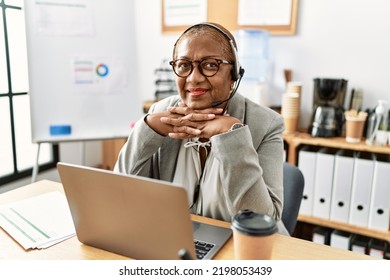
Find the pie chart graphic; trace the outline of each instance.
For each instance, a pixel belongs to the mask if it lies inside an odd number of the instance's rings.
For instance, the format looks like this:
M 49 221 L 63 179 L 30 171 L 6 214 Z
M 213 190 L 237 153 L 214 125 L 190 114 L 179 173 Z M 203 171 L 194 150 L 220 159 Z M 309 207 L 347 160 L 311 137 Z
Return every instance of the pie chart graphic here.
M 101 63 L 96 66 L 96 74 L 100 77 L 106 77 L 108 75 L 109 71 L 109 69 L 107 65 Z

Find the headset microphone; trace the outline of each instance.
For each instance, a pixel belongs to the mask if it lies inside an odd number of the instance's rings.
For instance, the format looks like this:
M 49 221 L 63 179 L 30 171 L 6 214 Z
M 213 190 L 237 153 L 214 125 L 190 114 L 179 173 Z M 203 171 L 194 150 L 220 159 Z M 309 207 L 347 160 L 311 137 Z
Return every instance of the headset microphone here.
M 238 81 L 236 81 L 234 89 L 230 95 L 226 100 L 219 101 L 215 101 L 211 103 L 211 107 L 216 107 L 230 100 L 235 94 L 238 88 L 243 75 L 245 71 L 243 68 L 240 68 Z
M 220 101 L 215 101 L 211 103 L 211 107 L 216 107 L 224 103 L 225 102 L 229 101 L 234 95 L 235 92 L 233 92 L 228 99 Z

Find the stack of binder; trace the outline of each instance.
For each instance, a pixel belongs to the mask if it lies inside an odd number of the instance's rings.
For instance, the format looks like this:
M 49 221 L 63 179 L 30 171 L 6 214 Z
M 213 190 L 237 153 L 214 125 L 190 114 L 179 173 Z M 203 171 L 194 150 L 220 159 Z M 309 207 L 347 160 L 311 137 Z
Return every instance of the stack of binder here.
M 316 161 L 316 169 L 314 181 L 313 215 L 314 216 L 326 219 L 330 219 L 330 214 L 331 196 L 333 183 L 334 163 L 335 156 L 334 155 L 335 151 L 331 149 L 327 148 L 323 148 L 318 151 Z
M 364 227 L 368 227 L 368 221 L 370 204 L 372 184 L 374 171 L 374 155 L 370 153 L 365 153 L 361 152 L 355 157 L 351 198 L 350 212 L 349 219 L 349 223 L 355 225 Z
M 369 213 L 368 226 L 369 228 L 381 230 L 385 231 L 389 230 L 390 226 L 390 164 L 389 155 L 383 156 L 378 155 L 377 159 L 374 164 L 374 172 L 373 177 L 372 190 Z
M 316 165 L 317 149 L 312 146 L 304 146 L 299 152 L 298 162 L 298 166 L 304 176 L 305 182 L 303 193 L 303 197 L 302 199 L 299 213 L 306 215 L 311 216 L 313 212 L 314 186 L 314 182 L 316 169 Z
M 331 204 L 330 219 L 336 221 L 348 223 L 349 217 L 352 183 L 354 163 L 354 153 L 350 151 L 341 150 L 336 153 L 335 158 L 332 195 Z
M 390 188 L 388 187 L 390 180 L 390 155 L 325 148 L 319 149 L 313 146 L 305 146 L 298 151 L 298 166 L 304 175 L 305 183 L 303 196 L 299 213 L 305 215 L 312 216 L 339 222 L 347 223 L 358 226 L 385 231 L 390 230 Z

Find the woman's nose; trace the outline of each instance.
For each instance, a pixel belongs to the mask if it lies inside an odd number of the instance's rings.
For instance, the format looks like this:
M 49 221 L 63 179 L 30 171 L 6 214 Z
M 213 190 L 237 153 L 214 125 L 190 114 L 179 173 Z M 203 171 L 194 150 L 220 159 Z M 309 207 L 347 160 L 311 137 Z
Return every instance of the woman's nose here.
M 187 77 L 187 81 L 196 82 L 202 81 L 205 80 L 205 76 L 203 75 L 199 69 L 199 65 L 200 64 L 196 63 L 198 65 L 193 64 L 193 70 L 191 74 Z

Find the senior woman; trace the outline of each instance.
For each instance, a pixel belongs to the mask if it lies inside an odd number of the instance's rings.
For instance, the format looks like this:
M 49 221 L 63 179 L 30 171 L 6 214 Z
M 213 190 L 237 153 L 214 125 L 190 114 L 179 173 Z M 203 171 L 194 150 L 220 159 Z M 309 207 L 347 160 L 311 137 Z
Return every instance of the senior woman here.
M 136 123 L 119 155 L 114 171 L 122 173 L 137 175 L 174 182 L 186 188 L 188 194 L 189 208 L 192 213 L 230 222 L 232 217 L 240 210 L 249 209 L 265 213 L 273 217 L 278 222 L 279 232 L 288 234 L 281 221 L 283 198 L 283 145 L 282 134 L 284 127 L 282 117 L 270 109 L 254 103 L 236 92 L 244 71 L 238 62 L 236 43 L 232 34 L 219 24 L 206 22 L 192 26 L 182 33 L 173 48 L 173 59 L 170 63 L 176 76 L 176 83 L 179 95 L 166 98 L 152 105 L 147 115 Z

